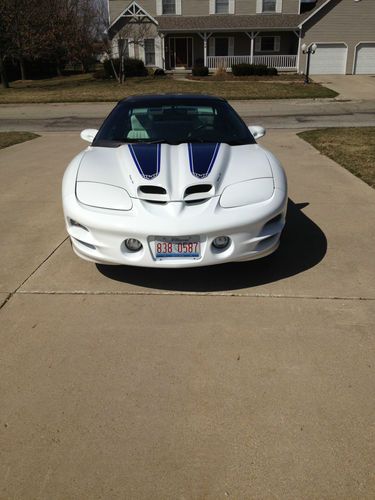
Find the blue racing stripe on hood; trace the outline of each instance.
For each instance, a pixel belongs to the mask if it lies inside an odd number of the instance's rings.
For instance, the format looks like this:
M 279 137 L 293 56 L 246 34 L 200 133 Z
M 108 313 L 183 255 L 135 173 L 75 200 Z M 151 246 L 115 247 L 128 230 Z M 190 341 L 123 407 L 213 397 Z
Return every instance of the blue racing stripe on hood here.
M 139 172 L 146 179 L 150 180 L 158 176 L 160 172 L 160 168 L 161 144 L 129 144 L 128 146 L 131 154 Z
M 191 143 L 188 145 L 189 153 L 190 169 L 193 175 L 199 178 L 203 178 L 207 177 L 210 173 L 213 167 L 217 157 L 219 151 L 220 145 L 219 143 Z

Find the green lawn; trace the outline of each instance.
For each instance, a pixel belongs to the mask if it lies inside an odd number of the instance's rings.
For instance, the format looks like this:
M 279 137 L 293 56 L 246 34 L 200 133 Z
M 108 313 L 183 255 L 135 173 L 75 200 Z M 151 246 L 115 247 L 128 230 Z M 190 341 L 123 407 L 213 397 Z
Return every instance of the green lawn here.
M 0 149 L 1 149 L 20 143 L 24 142 L 29 141 L 38 137 L 38 135 L 33 133 L 27 132 L 0 132 Z
M 195 81 L 191 80 L 175 80 L 170 77 L 153 78 L 155 77 L 134 78 L 128 79 L 123 86 L 112 80 L 98 80 L 89 75 L 72 76 L 22 82 L 13 82 L 10 89 L 0 89 L 0 104 L 23 103 L 83 102 L 108 102 L 117 101 L 130 95 L 150 93 L 184 92 L 193 93 L 205 93 L 215 95 L 229 99 L 276 99 L 299 98 L 331 98 L 338 95 L 333 91 L 318 84 L 303 85 L 302 80 L 294 77 L 290 81 L 277 77 L 267 81 L 232 79 L 225 81 L 208 79 Z
M 333 128 L 308 131 L 300 133 L 299 136 L 311 144 L 323 154 L 334 160 L 375 189 L 375 127 L 363 127 L 361 128 Z

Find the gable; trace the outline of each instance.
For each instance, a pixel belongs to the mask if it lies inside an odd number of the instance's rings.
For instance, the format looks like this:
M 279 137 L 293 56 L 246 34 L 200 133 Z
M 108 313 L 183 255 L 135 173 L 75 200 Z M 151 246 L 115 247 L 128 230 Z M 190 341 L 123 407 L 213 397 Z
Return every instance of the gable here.
M 156 19 L 152 16 L 142 7 L 135 1 L 133 1 L 117 16 L 110 25 L 108 29 L 108 33 L 111 38 L 123 28 L 127 24 L 139 25 L 144 23 L 157 25 L 158 23 Z

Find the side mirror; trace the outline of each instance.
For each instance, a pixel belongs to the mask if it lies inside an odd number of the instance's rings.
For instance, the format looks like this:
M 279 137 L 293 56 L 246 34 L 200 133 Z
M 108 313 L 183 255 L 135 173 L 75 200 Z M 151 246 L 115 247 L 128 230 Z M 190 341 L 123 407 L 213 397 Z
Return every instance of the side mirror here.
M 98 130 L 96 129 L 84 129 L 80 134 L 81 139 L 90 143 L 92 143 L 95 138 L 95 137 L 98 132 Z
M 266 133 L 266 131 L 264 127 L 260 126 L 250 126 L 248 127 L 255 140 L 262 138 Z

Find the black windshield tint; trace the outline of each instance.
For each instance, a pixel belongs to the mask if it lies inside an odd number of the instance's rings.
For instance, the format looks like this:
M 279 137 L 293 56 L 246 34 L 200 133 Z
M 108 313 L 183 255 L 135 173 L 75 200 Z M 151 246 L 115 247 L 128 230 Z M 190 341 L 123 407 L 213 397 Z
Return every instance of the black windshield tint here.
M 148 103 L 137 103 L 122 102 L 115 108 L 106 120 L 96 136 L 93 146 L 108 146 L 126 143 L 162 143 L 175 144 L 201 142 L 210 143 L 227 143 L 232 145 L 251 144 L 256 143 L 246 125 L 233 109 L 226 102 L 218 100 L 192 102 L 191 100 L 174 100 L 169 102 L 165 100 L 159 102 L 155 100 Z

